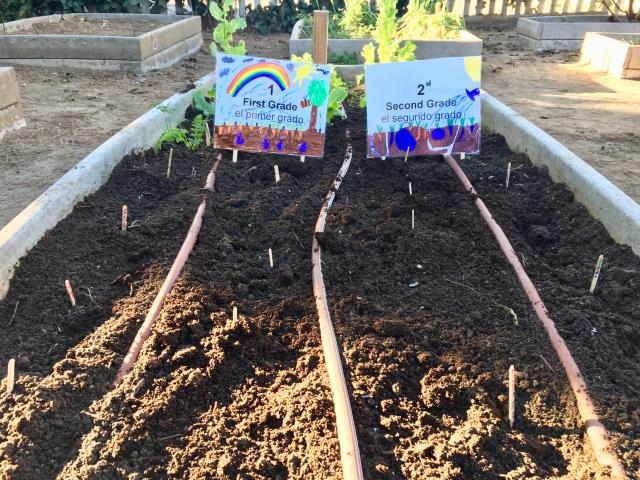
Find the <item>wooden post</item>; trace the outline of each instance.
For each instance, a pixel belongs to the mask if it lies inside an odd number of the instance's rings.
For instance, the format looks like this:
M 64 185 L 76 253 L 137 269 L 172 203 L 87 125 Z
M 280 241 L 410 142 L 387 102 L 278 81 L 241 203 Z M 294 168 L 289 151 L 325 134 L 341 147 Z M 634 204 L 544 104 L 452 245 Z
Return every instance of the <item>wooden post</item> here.
M 313 46 L 312 50 L 313 54 L 313 62 L 320 64 L 326 64 L 328 60 L 328 24 L 329 12 L 325 10 L 314 10 L 313 15 Z
M 508 373 L 508 403 L 509 401 L 508 409 L 508 414 L 510 427 L 513 428 L 515 419 L 515 370 L 514 365 L 510 365 Z
M 7 394 L 12 394 L 14 389 L 15 383 L 15 363 L 16 363 L 14 358 L 10 358 L 8 365 L 7 380 Z

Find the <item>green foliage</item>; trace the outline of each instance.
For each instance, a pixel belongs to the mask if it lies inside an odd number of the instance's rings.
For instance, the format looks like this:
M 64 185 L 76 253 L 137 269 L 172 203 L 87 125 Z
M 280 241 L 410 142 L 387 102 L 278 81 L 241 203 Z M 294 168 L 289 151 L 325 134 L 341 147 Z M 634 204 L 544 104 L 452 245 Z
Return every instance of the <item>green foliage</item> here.
M 247 25 L 249 29 L 263 34 L 274 33 L 285 33 L 290 32 L 299 18 L 312 12 L 315 6 L 300 0 L 296 3 L 295 0 L 284 0 L 277 5 L 259 6 L 255 9 L 249 7 L 246 16 Z
M 214 19 L 218 22 L 213 32 L 213 42 L 210 43 L 210 50 L 214 57 L 219 49 L 228 54 L 242 55 L 246 55 L 246 47 L 244 41 L 238 41 L 234 46 L 233 41 L 233 34 L 237 31 L 246 28 L 246 22 L 244 18 L 240 17 L 233 17 L 233 0 L 222 0 L 222 7 L 212 0 L 209 5 L 210 12 Z
M 328 37 L 334 39 L 345 39 L 350 38 L 348 33 L 344 31 L 341 25 L 343 15 L 342 12 L 330 11 L 328 23 Z M 301 38 L 312 38 L 313 20 L 312 12 L 298 17 L 304 20 L 301 29 Z
M 354 53 L 355 54 L 345 53 L 340 54 L 334 54 L 330 55 L 329 60 L 330 64 L 341 65 L 356 65 L 360 63 L 358 55 Z
M 431 0 L 409 0 L 406 14 L 402 17 L 400 34 L 401 38 L 410 39 L 419 39 L 423 38 L 436 39 L 454 39 L 459 38 L 459 32 L 465 29 L 464 16 L 452 12 L 442 11 L 436 13 L 436 6 L 438 2 Z
M 396 0 L 379 0 L 378 4 L 379 8 L 376 23 L 376 27 L 372 35 L 377 45 L 377 55 L 379 63 L 385 63 L 410 61 L 415 59 L 415 46 L 412 42 L 400 40 L 399 25 L 397 18 L 397 13 Z M 362 51 L 362 55 L 365 59 L 365 63 L 375 63 L 375 55 L 373 51 L 372 44 L 367 44 Z
M 209 92 L 205 92 L 200 88 L 195 91 L 192 98 L 192 107 L 196 110 L 204 114 L 207 118 L 213 116 L 215 112 L 215 106 L 213 100 L 215 97 L 215 86 L 214 89 Z
M 327 115 L 327 122 L 332 123 L 333 119 L 336 117 L 346 118 L 346 113 L 343 104 L 349 94 L 345 83 L 338 75 L 334 69 L 332 69 L 330 80 Z M 292 60 L 296 62 L 307 63 L 314 63 L 311 54 L 306 53 L 302 56 L 292 55 Z
M 345 0 L 345 8 L 340 21 L 339 25 L 349 38 L 368 38 L 375 23 L 376 17 L 372 11 L 368 0 Z
M 208 118 L 201 114 L 199 114 L 193 119 L 190 131 L 181 127 L 170 128 L 165 130 L 154 147 L 154 151 L 158 152 L 163 144 L 167 143 L 175 145 L 183 144 L 188 148 L 193 151 L 197 150 L 202 145 L 205 135 Z

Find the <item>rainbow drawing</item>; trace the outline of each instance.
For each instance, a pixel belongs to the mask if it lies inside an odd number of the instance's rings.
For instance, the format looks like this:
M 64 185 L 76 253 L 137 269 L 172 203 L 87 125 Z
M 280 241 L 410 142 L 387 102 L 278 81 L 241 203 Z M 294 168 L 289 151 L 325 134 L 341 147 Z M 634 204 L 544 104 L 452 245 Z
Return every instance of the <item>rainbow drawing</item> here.
M 289 76 L 285 68 L 278 64 L 270 62 L 260 62 L 244 68 L 234 77 L 227 88 L 226 93 L 234 97 L 247 85 L 253 81 L 260 78 L 267 78 L 271 80 L 283 91 L 290 87 L 290 81 Z

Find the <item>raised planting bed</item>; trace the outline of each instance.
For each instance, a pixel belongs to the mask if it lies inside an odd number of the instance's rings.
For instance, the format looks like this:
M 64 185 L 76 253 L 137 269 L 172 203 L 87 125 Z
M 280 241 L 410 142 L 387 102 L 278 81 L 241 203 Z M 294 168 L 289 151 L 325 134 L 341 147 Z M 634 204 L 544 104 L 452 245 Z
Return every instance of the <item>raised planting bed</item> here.
M 0 141 L 7 133 L 26 126 L 22 111 L 22 107 L 19 89 L 14 69 L 9 67 L 0 67 Z
M 32 18 L 7 23 L 4 30 L 0 30 L 0 65 L 28 65 L 99 70 L 129 70 L 137 73 L 167 67 L 198 50 L 202 44 L 201 23 L 199 17 L 187 17 L 163 15 L 117 14 L 66 14 Z
M 640 79 L 640 33 L 636 34 L 628 34 L 594 33 L 590 32 L 586 34 L 581 51 L 581 62 L 589 64 L 596 69 L 607 72 L 613 77 L 617 78 L 636 79 Z
M 547 50 L 580 50 L 584 38 L 587 32 L 626 33 L 640 33 L 640 23 L 636 22 L 619 21 L 615 22 L 611 21 L 608 15 L 571 15 L 569 16 L 530 17 L 519 17 L 516 29 L 518 34 L 521 46 L 538 51 Z
M 324 365 L 311 280 L 311 248 L 317 213 L 351 142 L 354 156 L 329 216 L 326 233 L 315 235 L 323 251 L 325 282 L 350 389 L 365 478 L 594 478 L 599 473 L 562 369 L 513 272 L 477 212 L 472 198 L 440 158 L 366 160 L 365 115 L 352 101 L 347 118 L 329 127 L 326 157 L 299 162 L 297 158 L 240 154 L 238 164 L 231 163 L 228 151 L 219 165 L 199 239 L 132 372 L 115 389 L 111 382 L 178 249 L 201 198 L 204 178 L 214 161 L 214 152 L 204 147 L 195 152 L 175 147 L 170 179 L 166 178 L 168 150 L 128 155 L 101 189 L 83 201 L 21 260 L 6 298 L 0 304 L 0 365 L 16 357 L 20 374 L 14 393 L 8 396 L 3 380 L 0 390 L 0 476 L 11 478 L 270 478 L 337 478 L 341 471 L 334 413 Z M 481 153 L 462 164 L 523 260 L 583 373 L 597 407 L 629 472 L 640 469 L 640 439 L 637 428 L 640 351 L 640 261 L 628 247 L 617 244 L 565 186 L 555 183 L 522 154 L 512 153 L 501 136 L 484 134 Z M 516 428 L 508 427 L 505 379 L 510 364 L 518 370 Z M 600 253 L 607 259 L 595 295 L 587 293 L 593 264 Z M 125 202 L 136 227 L 120 232 L 120 208 Z M 79 305 L 71 307 L 64 288 L 65 278 L 73 283 Z M 503 187 L 507 163 L 512 163 L 510 188 Z M 281 182 L 274 183 L 273 166 L 279 165 Z M 137 126 L 156 123 L 152 117 L 136 121 Z M 146 139 L 152 143 L 160 134 L 150 129 Z M 273 249 L 274 268 L 269 268 L 268 250 Z M 495 107 L 491 114 L 509 119 Z
M 466 30 L 461 30 L 459 39 L 435 40 L 411 40 L 416 46 L 416 59 L 427 59 L 460 56 L 477 56 L 482 54 L 482 40 Z M 330 38 L 328 43 L 329 61 L 333 57 L 343 55 L 357 55 L 359 60 L 364 61 L 361 55 L 362 47 L 374 40 L 368 39 L 336 39 Z M 303 37 L 303 20 L 299 20 L 294 26 L 289 43 L 289 49 L 290 55 L 302 55 L 307 52 L 312 54 L 312 39 Z M 363 64 L 357 65 L 333 65 L 339 75 L 346 80 L 353 80 L 356 76 L 364 71 Z

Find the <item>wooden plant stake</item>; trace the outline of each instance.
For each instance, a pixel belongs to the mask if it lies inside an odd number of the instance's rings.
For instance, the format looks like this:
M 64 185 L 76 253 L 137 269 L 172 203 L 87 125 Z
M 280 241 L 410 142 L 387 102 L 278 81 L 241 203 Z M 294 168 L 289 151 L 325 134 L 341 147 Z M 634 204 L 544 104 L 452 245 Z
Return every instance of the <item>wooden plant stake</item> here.
M 122 231 L 126 231 L 128 226 L 128 209 L 127 205 L 123 205 L 122 208 L 122 216 L 121 227 Z
M 166 176 L 166 178 L 169 179 L 171 174 L 172 159 L 173 153 L 173 148 L 170 149 L 170 150 L 167 169 Z
M 280 179 L 279 169 L 278 165 L 274 165 L 275 178 L 275 182 L 276 184 L 279 183 Z
M 405 163 L 407 161 L 409 150 L 409 148 L 407 148 L 404 159 Z
M 273 257 L 272 250 L 270 247 L 268 250 L 269 263 L 271 268 L 273 268 L 274 264 L 273 263 Z
M 460 157 L 461 160 L 464 160 L 465 158 L 465 152 L 461 152 Z
M 306 156 L 302 155 L 301 157 L 300 155 L 300 160 L 303 164 L 305 161 Z
M 512 165 L 510 161 L 508 164 L 506 177 L 505 188 L 507 189 L 509 188 L 511 169 L 511 167 Z
M 411 214 L 411 229 L 414 230 L 415 222 L 415 213 L 414 209 L 412 209 Z
M 205 142 L 207 147 L 209 147 L 211 144 L 211 135 L 208 123 L 206 123 L 205 126 Z
M 409 182 L 409 195 L 412 195 L 412 184 L 413 183 Z
M 508 373 L 508 403 L 509 401 L 508 410 L 508 414 L 510 427 L 513 428 L 514 424 L 515 416 L 515 371 L 514 365 L 510 365 Z
M 590 287 L 590 293 L 593 294 L 595 290 L 599 277 L 604 257 L 603 255 L 600 255 L 597 260 L 597 261 L 592 279 Z
M 237 163 L 238 159 L 238 150 L 236 149 L 234 149 L 232 155 L 232 161 L 233 163 Z
M 8 363 L 7 380 L 7 395 L 11 395 L 13 392 L 15 384 L 15 364 L 16 362 L 14 358 L 11 358 Z
M 238 318 L 238 311 L 236 306 L 234 306 L 233 309 L 232 317 L 234 322 L 237 322 Z
M 68 279 L 66 280 L 65 281 L 65 286 L 72 305 L 72 306 L 76 306 L 76 301 L 72 288 L 70 281 Z

